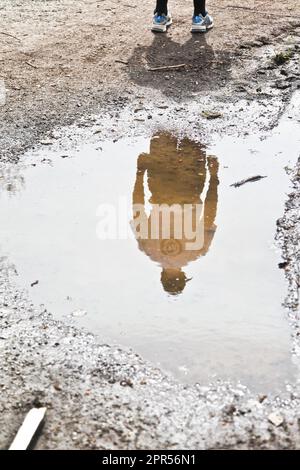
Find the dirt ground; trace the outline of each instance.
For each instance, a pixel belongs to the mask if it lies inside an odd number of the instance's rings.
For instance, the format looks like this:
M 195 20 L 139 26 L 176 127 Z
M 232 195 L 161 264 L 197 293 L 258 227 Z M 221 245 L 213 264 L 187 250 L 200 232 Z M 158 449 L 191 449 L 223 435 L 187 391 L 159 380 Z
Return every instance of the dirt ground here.
M 218 123 L 203 122 L 203 132 L 249 132 L 250 127 L 272 127 L 299 83 L 300 4 L 298 0 L 209 1 L 208 6 L 215 19 L 215 30 L 204 36 L 190 36 L 191 4 L 178 0 L 171 2 L 174 24 L 167 35 L 152 35 L 149 31 L 154 2 L 145 0 L 140 13 L 138 0 L 122 2 L 108 0 L 74 1 L 69 0 L 29 1 L 0 0 L 0 77 L 6 89 L 6 103 L 1 107 L 0 162 L 16 162 L 25 150 L 36 147 L 45 139 L 52 139 L 56 130 L 60 128 L 62 137 L 68 133 L 67 126 L 74 124 L 85 127 L 96 122 L 90 117 L 96 115 L 100 126 L 111 128 L 100 119 L 105 116 L 120 123 L 114 135 L 121 136 L 126 133 L 123 115 L 130 116 L 131 133 L 149 132 L 149 127 L 165 122 L 180 130 L 188 114 L 189 128 L 194 137 L 198 130 L 199 113 L 187 111 L 187 106 L 204 102 L 231 111 L 227 119 Z M 121 449 L 136 448 L 299 448 L 300 398 L 298 387 L 294 384 L 280 397 L 253 396 L 244 386 L 217 382 L 209 386 L 186 387 L 165 376 L 136 355 L 105 344 L 98 338 L 54 320 L 50 314 L 33 306 L 23 293 L 17 292 L 11 280 L 12 267 L 6 259 L 0 258 L 0 351 L 2 367 L 0 409 L 0 447 L 7 449 L 26 412 L 34 405 L 45 405 L 48 409 L 47 420 L 36 448 Z M 292 176 L 295 188 L 287 202 L 286 211 L 278 224 L 278 239 L 290 267 L 287 273 L 290 286 L 287 301 L 298 337 L 296 295 L 299 285 L 297 241 L 299 237 L 299 171 L 296 167 Z M 267 417 L 274 411 L 282 416 L 283 424 L 276 428 Z M 252 105 L 245 115 L 237 112 L 241 98 Z M 179 70 L 152 71 L 148 68 L 184 64 Z M 145 108 L 138 120 L 134 117 L 139 107 Z M 170 110 L 156 109 L 161 102 Z M 284 51 L 284 61 L 275 55 Z
M 248 58 L 252 48 L 258 48 L 273 41 L 278 36 L 291 34 L 300 24 L 300 8 L 298 0 L 281 1 L 277 0 L 241 0 L 237 2 L 211 0 L 208 5 L 215 18 L 216 29 L 207 36 L 191 36 L 190 29 L 192 7 L 188 2 L 176 1 L 170 2 L 174 19 L 174 24 L 168 35 L 152 35 L 149 30 L 154 1 L 144 0 L 143 11 L 139 12 L 139 3 L 135 0 L 124 3 L 109 0 L 97 1 L 39 1 L 24 0 L 17 3 L 13 0 L 1 0 L 0 59 L 1 66 L 0 77 L 4 82 L 7 92 L 6 105 L 1 108 L 1 157 L 6 159 L 31 146 L 55 126 L 72 123 L 85 114 L 93 112 L 100 113 L 110 104 L 114 106 L 132 102 L 139 93 L 139 86 L 157 90 L 177 100 L 183 99 L 193 91 L 203 93 L 226 85 L 231 78 L 231 66 L 238 66 L 240 78 L 248 78 L 242 61 Z M 149 66 L 187 64 L 184 69 L 166 74 L 148 71 Z

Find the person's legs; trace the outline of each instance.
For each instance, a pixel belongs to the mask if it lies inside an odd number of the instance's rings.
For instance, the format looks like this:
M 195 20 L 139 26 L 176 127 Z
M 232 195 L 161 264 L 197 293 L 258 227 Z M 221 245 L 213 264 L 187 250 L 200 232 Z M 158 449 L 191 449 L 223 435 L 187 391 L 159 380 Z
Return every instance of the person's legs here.
M 206 12 L 205 3 L 206 5 L 206 0 L 193 0 L 194 2 L 194 16 L 196 16 L 200 14 L 205 17 Z M 167 4 L 168 4 L 168 0 L 157 0 L 156 4 L 155 13 L 166 14 L 168 13 Z
M 194 0 L 194 13 L 192 21 L 192 27 L 191 32 L 193 33 L 202 32 L 206 32 L 212 28 L 213 26 L 213 18 L 207 13 L 206 8 L 206 1 L 204 0 Z
M 157 0 L 156 7 L 154 13 L 153 23 L 152 24 L 152 28 L 151 28 L 153 32 L 166 32 L 168 27 L 172 24 L 172 19 L 170 15 L 169 13 L 168 15 L 168 7 L 167 9 L 168 0 Z
M 198 16 L 200 14 L 204 17 L 206 14 L 206 7 L 205 9 L 206 0 L 194 0 L 194 16 Z
M 193 0 L 194 6 L 194 11 L 192 25 L 192 32 L 205 32 L 213 27 L 213 18 L 207 13 L 206 8 L 206 0 Z M 157 32 L 166 32 L 168 26 L 170 26 L 172 22 L 172 18 L 168 13 L 168 0 L 156 0 L 156 4 L 153 21 L 152 27 L 152 31 Z
M 167 6 L 168 0 L 157 0 L 155 11 L 154 13 L 163 14 L 167 15 L 168 11 Z

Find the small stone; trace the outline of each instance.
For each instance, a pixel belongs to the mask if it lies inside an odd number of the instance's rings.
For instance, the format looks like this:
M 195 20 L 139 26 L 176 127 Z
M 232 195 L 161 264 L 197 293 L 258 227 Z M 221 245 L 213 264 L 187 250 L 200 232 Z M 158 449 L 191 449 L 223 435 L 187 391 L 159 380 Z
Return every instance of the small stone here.
M 280 414 L 276 412 L 273 412 L 269 414 L 268 418 L 269 422 L 273 424 L 274 426 L 278 427 L 283 424 L 284 419 L 283 418 Z
M 267 395 L 265 394 L 260 394 L 258 397 L 258 399 L 259 403 L 263 403 L 267 398 Z
M 71 315 L 73 316 L 71 317 L 75 317 L 77 318 L 82 317 L 86 315 L 87 315 L 87 311 L 80 309 L 78 310 L 73 311 Z
M 233 404 L 228 404 L 224 406 L 222 410 L 225 415 L 232 416 L 237 410 L 235 405 Z
M 221 113 L 217 111 L 213 111 L 206 110 L 202 111 L 202 116 L 209 120 L 216 119 L 223 117 L 222 113 Z
M 62 388 L 58 381 L 54 382 L 53 386 L 56 391 L 61 391 L 62 389 Z
M 124 379 L 120 381 L 120 385 L 123 387 L 133 387 L 133 383 L 131 379 Z

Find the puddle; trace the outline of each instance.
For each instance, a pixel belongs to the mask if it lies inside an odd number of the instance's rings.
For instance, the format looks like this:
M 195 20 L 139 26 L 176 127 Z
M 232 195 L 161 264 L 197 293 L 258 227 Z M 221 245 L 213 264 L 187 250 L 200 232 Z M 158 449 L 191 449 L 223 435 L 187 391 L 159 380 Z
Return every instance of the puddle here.
M 238 379 L 258 390 L 274 390 L 295 375 L 290 355 L 291 345 L 290 332 L 282 305 L 286 292 L 284 272 L 277 267 L 281 257 L 274 245 L 276 219 L 282 215 L 289 181 L 284 168 L 298 158 L 300 129 L 299 120 L 289 118 L 299 102 L 299 94 L 289 110 L 273 133 L 265 141 L 253 136 L 245 139 L 223 138 L 210 147 L 166 134 L 157 134 L 150 139 L 142 138 L 102 144 L 96 148 L 86 145 L 68 158 L 62 158 L 47 147 L 40 153 L 38 166 L 2 167 L 0 171 L 1 256 L 6 255 L 17 267 L 19 285 L 28 287 L 33 302 L 43 304 L 58 317 L 73 314 L 74 321 L 112 341 L 130 347 L 185 382 L 207 382 L 214 374 L 223 378 Z M 196 242 L 184 234 L 176 235 L 176 214 L 169 218 L 169 236 L 163 232 L 161 216 L 152 218 L 156 207 L 167 207 L 175 204 L 176 211 L 189 215 Z M 263 175 L 268 177 L 233 189 L 230 184 L 253 175 Z M 141 228 L 144 223 L 144 229 L 154 227 L 155 237 L 141 237 Z

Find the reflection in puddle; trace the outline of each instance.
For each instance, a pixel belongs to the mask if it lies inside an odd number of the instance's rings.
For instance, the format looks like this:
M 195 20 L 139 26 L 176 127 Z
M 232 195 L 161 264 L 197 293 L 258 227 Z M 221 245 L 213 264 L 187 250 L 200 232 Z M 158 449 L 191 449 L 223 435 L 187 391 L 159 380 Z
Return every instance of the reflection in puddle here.
M 275 220 L 282 214 L 289 182 L 283 167 L 297 159 L 299 144 L 299 122 L 283 118 L 279 126 L 268 139 L 262 141 L 256 136 L 245 139 L 224 138 L 209 149 L 186 139 L 181 141 L 168 134 L 158 134 L 150 140 L 144 138 L 102 144 L 102 153 L 87 144 L 73 158 L 63 159 L 44 148 L 39 159 L 50 158 L 54 164 L 27 168 L 14 178 L 15 167 L 9 167 L 9 173 L 1 172 L 0 219 L 1 255 L 7 255 L 16 266 L 19 275 L 18 282 L 28 287 L 33 301 L 43 304 L 58 317 L 85 310 L 86 315 L 77 315 L 75 321 L 106 338 L 130 347 L 186 382 L 207 382 L 213 373 L 224 378 L 238 379 L 259 389 L 274 389 L 294 375 L 290 354 L 290 333 L 281 304 L 286 293 L 284 274 L 278 267 L 280 257 L 274 247 Z M 107 204 L 117 209 L 130 236 L 99 239 L 99 209 Z M 175 223 L 178 212 L 189 216 L 200 245 L 193 249 L 187 244 L 192 238 L 180 234 Z M 268 175 L 265 179 L 236 189 L 229 186 L 234 182 L 256 174 Z M 157 207 L 166 209 L 172 205 L 177 208 L 166 225 L 170 233 L 164 233 L 163 213 L 151 217 Z M 153 230 L 155 237 L 140 237 L 141 222 L 149 231 Z M 127 201 L 126 209 L 119 201 Z M 37 279 L 39 284 L 29 287 Z
M 185 139 L 180 141 L 176 138 L 168 134 L 158 134 L 151 139 L 149 153 L 143 153 L 138 157 L 136 179 L 133 194 L 134 230 L 140 250 L 161 266 L 161 282 L 164 290 L 170 294 L 178 294 L 182 292 L 188 280 L 186 275 L 182 268 L 199 257 L 205 255 L 208 251 L 216 229 L 215 222 L 217 205 L 218 167 L 217 159 L 213 157 L 206 157 L 206 152 L 203 146 Z M 149 202 L 151 206 L 147 216 L 145 195 L 146 187 L 150 193 Z M 206 182 L 208 187 L 205 194 Z M 146 226 L 146 230 L 141 229 Z

